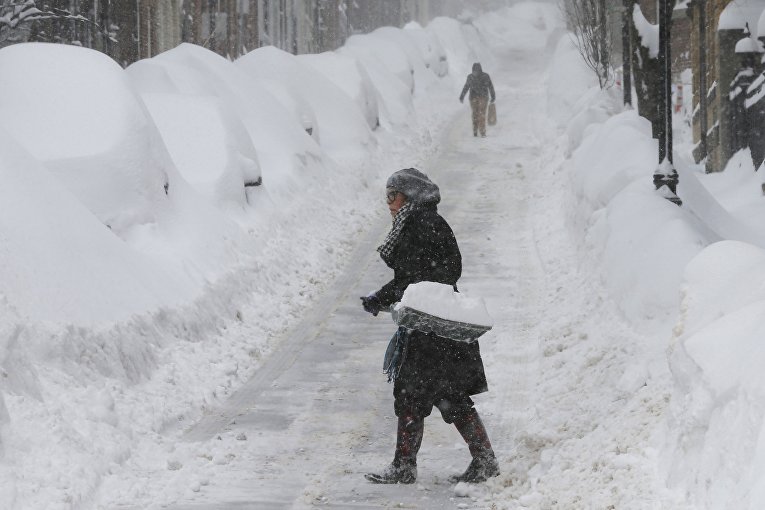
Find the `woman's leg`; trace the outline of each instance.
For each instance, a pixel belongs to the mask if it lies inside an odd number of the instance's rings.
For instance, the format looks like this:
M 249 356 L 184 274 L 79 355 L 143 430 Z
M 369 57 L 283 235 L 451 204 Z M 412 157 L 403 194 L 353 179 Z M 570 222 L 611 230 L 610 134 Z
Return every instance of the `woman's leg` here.
M 390 484 L 400 483 L 407 484 L 415 483 L 417 476 L 417 465 L 416 458 L 421 444 L 424 431 L 424 418 L 411 415 L 406 415 L 398 417 L 397 437 L 395 453 L 393 462 L 381 473 L 370 473 L 364 476 L 373 483 Z
M 478 98 L 478 107 L 477 105 L 478 113 L 478 128 L 482 137 L 486 136 L 486 122 L 488 103 L 488 98 L 484 97 Z
M 468 468 L 463 474 L 449 479 L 453 482 L 479 483 L 485 481 L 489 478 L 499 475 L 499 466 L 486 430 L 477 412 L 473 406 L 473 401 L 469 396 L 459 395 L 440 400 L 436 405 L 441 412 L 445 423 L 453 423 L 467 444 L 472 457 L 472 460 Z
M 366 475 L 366 479 L 374 483 L 390 484 L 399 483 L 410 484 L 415 482 L 417 477 L 417 455 L 420 448 L 424 432 L 424 420 L 432 410 L 432 404 L 418 393 L 418 385 L 412 382 L 418 380 L 418 376 L 411 363 L 412 359 L 407 359 L 402 366 L 399 376 L 394 383 L 394 412 L 398 417 L 396 445 L 393 462 L 381 473 L 370 473 Z
M 454 421 L 455 426 L 467 444 L 472 457 L 472 461 L 468 468 L 462 475 L 452 478 L 456 482 L 479 483 L 500 474 L 498 463 L 486 430 L 475 408 L 471 409 Z
M 478 136 L 479 123 L 480 107 L 479 102 L 477 98 L 471 98 L 470 101 L 472 117 L 473 132 L 474 136 Z

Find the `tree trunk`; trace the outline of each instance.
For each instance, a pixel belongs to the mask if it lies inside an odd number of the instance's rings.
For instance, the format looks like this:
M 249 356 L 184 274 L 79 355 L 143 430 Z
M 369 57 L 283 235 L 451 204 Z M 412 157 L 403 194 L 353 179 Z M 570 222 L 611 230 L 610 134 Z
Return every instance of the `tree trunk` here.
M 598 23 L 597 27 L 598 31 L 598 45 L 599 61 L 604 71 L 601 77 L 600 89 L 603 89 L 609 86 L 610 52 L 610 46 L 608 24 L 608 18 L 605 0 L 598 0 Z
M 623 75 L 622 86 L 623 84 L 623 100 L 625 105 L 632 105 L 632 93 L 631 50 L 633 26 L 634 22 L 632 17 L 633 7 L 635 0 L 624 0 L 623 4 L 624 8 L 622 22 L 622 45 Z
M 632 67 L 639 114 L 651 122 L 653 138 L 658 138 L 660 126 L 660 105 L 661 69 L 657 58 L 649 56 L 649 49 L 642 44 L 640 36 L 634 25 L 634 16 L 630 16 L 632 28 Z M 632 8 L 640 8 L 636 6 Z

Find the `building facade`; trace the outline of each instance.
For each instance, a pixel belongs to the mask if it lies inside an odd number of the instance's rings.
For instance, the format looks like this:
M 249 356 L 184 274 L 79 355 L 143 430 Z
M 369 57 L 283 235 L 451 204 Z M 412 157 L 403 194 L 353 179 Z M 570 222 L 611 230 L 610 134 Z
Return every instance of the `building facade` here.
M 693 71 L 693 111 L 694 159 L 698 162 L 705 161 L 707 171 L 721 171 L 735 152 L 742 147 L 743 134 L 742 115 L 736 102 L 745 100 L 747 91 L 735 93 L 746 84 L 748 73 L 759 73 L 759 59 L 736 51 L 742 48 L 738 43 L 750 37 L 755 45 L 759 19 L 765 8 L 765 3 L 760 0 L 690 0 L 687 13 L 691 23 L 691 63 Z M 749 66 L 750 61 L 757 65 Z M 748 49 L 758 50 L 746 45 Z

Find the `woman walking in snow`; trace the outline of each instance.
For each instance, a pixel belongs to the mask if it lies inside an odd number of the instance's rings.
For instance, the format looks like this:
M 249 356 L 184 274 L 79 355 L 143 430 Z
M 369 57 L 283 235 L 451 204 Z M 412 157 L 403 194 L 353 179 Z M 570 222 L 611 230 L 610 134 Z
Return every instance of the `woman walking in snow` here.
M 429 416 L 434 406 L 438 408 L 445 422 L 454 424 L 469 446 L 473 461 L 462 475 L 452 477 L 451 481 L 477 483 L 499 474 L 499 467 L 487 434 L 470 397 L 488 390 L 478 343 L 464 343 L 426 333 L 400 328 L 394 337 L 396 349 L 386 370 L 393 381 L 394 407 L 398 422 L 396 447 L 393 461 L 383 472 L 367 474 L 365 478 L 376 483 L 414 483 L 417 476 L 416 458 L 424 433 L 424 418 Z M 431 281 L 456 286 L 462 270 L 461 256 L 455 236 L 447 223 L 437 212 L 440 195 L 439 188 L 423 172 L 410 168 L 393 173 L 387 182 L 386 198 L 393 221 L 392 229 L 378 250 L 383 260 L 394 272 L 394 278 L 375 293 L 361 298 L 365 310 L 375 315 L 399 301 L 408 285 L 424 281 Z
M 460 97 L 460 102 L 464 102 L 465 95 L 469 92 L 469 97 L 472 113 L 473 132 L 474 136 L 478 136 L 479 130 L 482 137 L 486 137 L 486 117 L 489 100 L 494 104 L 496 97 L 494 88 L 489 74 L 483 72 L 480 63 L 474 63 L 472 67 L 472 73 L 468 75 Z

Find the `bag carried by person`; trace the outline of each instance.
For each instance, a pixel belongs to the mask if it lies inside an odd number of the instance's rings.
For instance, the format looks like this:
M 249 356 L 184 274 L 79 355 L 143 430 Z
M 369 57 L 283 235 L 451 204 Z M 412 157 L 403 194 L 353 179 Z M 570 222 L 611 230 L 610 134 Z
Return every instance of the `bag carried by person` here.
M 490 126 L 494 126 L 497 122 L 497 118 L 496 107 L 494 103 L 490 103 L 490 104 L 488 108 L 488 117 L 487 121 Z

